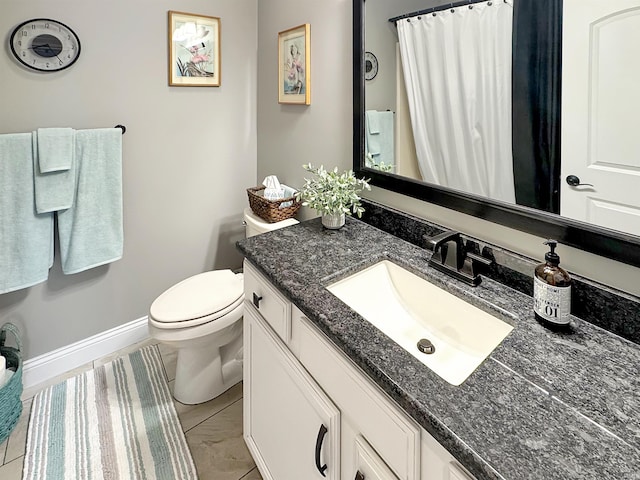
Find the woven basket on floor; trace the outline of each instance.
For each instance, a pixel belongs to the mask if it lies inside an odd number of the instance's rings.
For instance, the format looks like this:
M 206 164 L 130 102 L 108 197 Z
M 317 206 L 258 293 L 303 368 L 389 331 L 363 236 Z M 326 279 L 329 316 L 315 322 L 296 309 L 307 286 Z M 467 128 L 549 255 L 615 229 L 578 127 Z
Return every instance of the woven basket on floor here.
M 250 207 L 254 213 L 264 220 L 270 223 L 274 223 L 280 221 L 293 217 L 301 207 L 301 201 L 296 201 L 295 196 L 273 201 L 264 198 L 263 193 L 264 187 L 259 186 L 254 188 L 248 188 L 247 190 Z M 280 207 L 280 204 L 291 202 L 291 206 Z
M 22 411 L 22 404 L 21 400 L 22 388 L 22 368 L 23 364 L 21 355 L 22 345 L 17 327 L 10 323 L 5 323 L 0 330 L 0 354 L 6 358 L 6 368 L 15 371 L 6 384 L 0 388 L 0 443 L 2 443 L 9 435 L 17 423 Z M 17 348 L 6 346 L 7 331 L 14 336 Z

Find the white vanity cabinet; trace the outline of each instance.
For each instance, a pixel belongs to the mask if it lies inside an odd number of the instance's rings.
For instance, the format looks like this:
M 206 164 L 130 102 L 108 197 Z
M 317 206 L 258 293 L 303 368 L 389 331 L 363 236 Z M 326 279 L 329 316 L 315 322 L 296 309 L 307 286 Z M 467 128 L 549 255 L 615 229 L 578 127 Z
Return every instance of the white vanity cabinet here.
M 405 413 L 349 359 L 341 352 L 293 305 L 245 260 L 244 375 L 244 438 L 264 480 L 320 480 L 324 478 L 346 480 L 473 480 L 456 463 L 451 455 Z

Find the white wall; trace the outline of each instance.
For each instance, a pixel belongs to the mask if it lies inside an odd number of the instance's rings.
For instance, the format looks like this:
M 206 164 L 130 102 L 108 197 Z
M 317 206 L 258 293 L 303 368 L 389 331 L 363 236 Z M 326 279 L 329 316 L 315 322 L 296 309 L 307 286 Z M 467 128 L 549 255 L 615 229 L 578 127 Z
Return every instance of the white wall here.
M 107 2 L 80 0 L 26 0 L 22 1 L 0 0 L 0 31 L 5 32 L 4 46 L 0 59 L 0 133 L 27 132 L 39 127 L 68 126 L 80 129 L 126 124 L 127 132 L 123 138 L 124 223 L 125 236 L 124 257 L 118 262 L 74 275 L 64 276 L 57 261 L 46 283 L 0 296 L 0 322 L 13 321 L 23 329 L 27 359 L 147 315 L 149 304 L 162 291 L 184 277 L 213 268 L 240 267 L 241 259 L 235 248 L 235 241 L 243 236 L 242 211 L 247 203 L 245 189 L 256 182 L 256 156 L 257 0 L 214 0 L 207 2 L 192 0 L 114 0 Z M 167 86 L 167 10 L 174 10 L 221 17 L 222 83 L 221 88 L 173 87 Z M 45 74 L 28 71 L 12 60 L 7 44 L 8 36 L 15 26 L 29 18 L 54 18 L 72 27 L 81 39 L 82 52 L 78 62 L 65 72 Z

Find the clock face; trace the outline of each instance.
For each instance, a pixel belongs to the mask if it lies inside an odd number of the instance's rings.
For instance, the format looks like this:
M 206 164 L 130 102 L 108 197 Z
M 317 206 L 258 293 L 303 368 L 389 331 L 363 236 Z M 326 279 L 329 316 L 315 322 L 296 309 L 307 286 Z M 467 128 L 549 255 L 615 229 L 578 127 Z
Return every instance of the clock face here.
M 377 75 L 378 71 L 378 62 L 376 57 L 373 53 L 369 52 L 365 52 L 365 58 L 364 56 L 365 64 L 365 80 L 372 80 Z
M 11 51 L 18 61 L 31 69 L 44 72 L 57 71 L 70 67 L 78 59 L 80 52 L 80 43 L 79 39 L 73 30 L 67 26 L 57 21 L 49 19 L 33 19 L 25 22 L 15 28 L 10 38 Z

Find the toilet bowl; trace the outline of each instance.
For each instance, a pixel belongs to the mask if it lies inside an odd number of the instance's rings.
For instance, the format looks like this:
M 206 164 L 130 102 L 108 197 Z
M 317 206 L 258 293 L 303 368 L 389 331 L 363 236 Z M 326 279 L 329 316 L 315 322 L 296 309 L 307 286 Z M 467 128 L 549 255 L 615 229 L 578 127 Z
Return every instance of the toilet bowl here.
M 197 274 L 179 282 L 158 296 L 149 309 L 148 322 L 149 333 L 152 338 L 177 350 L 177 363 L 173 394 L 175 399 L 184 404 L 199 404 L 215 398 L 242 380 L 242 323 L 244 292 L 243 275 L 229 270 L 217 270 Z M 247 237 L 299 223 L 293 218 L 274 223 L 267 223 L 247 209 L 243 214 Z

